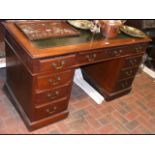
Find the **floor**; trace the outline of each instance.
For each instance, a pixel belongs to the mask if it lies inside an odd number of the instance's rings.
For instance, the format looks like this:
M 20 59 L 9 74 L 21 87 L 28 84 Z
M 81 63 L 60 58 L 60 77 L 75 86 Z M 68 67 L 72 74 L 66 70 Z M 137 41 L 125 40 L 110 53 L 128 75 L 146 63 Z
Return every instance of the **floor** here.
M 130 94 L 120 98 L 111 102 L 107 102 L 100 105 L 95 104 L 80 88 L 74 85 L 71 98 L 69 107 L 70 113 L 69 117 L 67 119 L 40 129 L 33 132 L 29 132 L 25 126 L 22 120 L 3 91 L 2 88 L 4 84 L 5 74 L 5 70 L 0 68 L 0 130 L 0 134 L 155 134 L 155 82 L 147 75 L 143 73 L 139 74 L 136 78 L 134 83 L 132 92 Z

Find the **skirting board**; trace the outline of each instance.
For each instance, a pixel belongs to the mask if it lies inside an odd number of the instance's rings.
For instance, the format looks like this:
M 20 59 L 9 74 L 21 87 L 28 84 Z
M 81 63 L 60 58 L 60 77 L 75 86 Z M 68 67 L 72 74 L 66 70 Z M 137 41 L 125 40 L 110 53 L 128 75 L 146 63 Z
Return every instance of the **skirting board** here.
M 0 68 L 2 68 L 6 67 L 6 59 L 4 58 L 0 58 Z
M 154 79 L 155 79 L 155 72 L 150 69 L 146 66 L 142 66 L 142 68 L 143 72 L 144 72 Z
M 77 69 L 75 72 L 74 81 L 75 84 L 77 85 L 87 94 L 98 104 L 101 104 L 105 101 L 104 97 L 100 94 L 91 86 L 84 80 L 82 74 L 81 69 Z
M 98 104 L 102 104 L 105 100 L 103 96 L 100 94 L 92 87 L 84 80 L 80 69 L 77 69 L 75 73 L 74 82 L 76 84 L 85 92 Z M 143 72 L 144 72 L 151 77 L 155 79 L 155 72 L 148 68 L 149 67 L 143 66 L 142 67 Z

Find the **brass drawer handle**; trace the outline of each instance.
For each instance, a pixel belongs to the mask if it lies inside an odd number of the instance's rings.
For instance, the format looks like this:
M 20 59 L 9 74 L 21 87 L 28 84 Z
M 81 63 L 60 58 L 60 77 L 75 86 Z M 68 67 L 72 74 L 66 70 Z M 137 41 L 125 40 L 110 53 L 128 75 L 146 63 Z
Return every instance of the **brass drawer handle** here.
M 85 57 L 87 58 L 89 62 L 95 61 L 96 56 L 97 57 L 96 53 L 92 54 L 93 55 L 90 54 Z
M 59 84 L 58 83 L 60 80 L 61 82 L 61 77 L 57 77 L 55 81 L 50 78 L 49 80 L 48 78 L 48 82 L 53 85 Z
M 138 52 L 139 52 L 139 48 L 135 48 L 135 51 Z
M 130 64 L 133 65 L 134 65 L 138 63 L 137 59 L 132 59 L 134 60 L 130 60 Z
M 47 94 L 47 97 L 53 100 L 54 99 L 58 97 L 59 93 L 59 91 L 56 91 L 54 94 L 50 93 Z
M 126 75 L 129 76 L 130 76 L 134 73 L 133 72 L 131 69 L 130 71 L 126 71 Z
M 114 52 L 115 56 L 120 56 L 122 54 L 123 50 L 117 50 L 119 51 L 115 50 Z
M 140 52 L 142 49 L 142 47 L 140 46 L 135 48 L 136 52 Z
M 54 63 L 56 62 L 52 63 L 52 65 L 55 69 L 60 70 L 64 67 L 65 63 L 65 61 L 61 61 L 60 64 Z
M 121 83 L 121 87 L 124 88 L 128 87 L 129 83 L 127 82 L 123 82 L 125 83 Z
M 55 105 L 52 110 L 50 109 L 46 109 L 46 112 L 49 114 L 53 114 L 57 109 L 57 107 Z

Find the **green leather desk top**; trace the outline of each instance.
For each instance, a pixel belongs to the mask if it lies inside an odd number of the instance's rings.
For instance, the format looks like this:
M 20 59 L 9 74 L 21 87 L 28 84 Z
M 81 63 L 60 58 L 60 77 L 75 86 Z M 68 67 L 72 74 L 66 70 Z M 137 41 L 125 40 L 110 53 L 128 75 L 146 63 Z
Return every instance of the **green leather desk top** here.
M 36 41 L 32 41 L 32 43 L 35 47 L 40 49 L 56 47 L 71 45 L 76 45 L 82 43 L 86 43 L 90 42 L 90 43 L 94 41 L 100 40 L 104 40 L 107 38 L 104 38 L 101 34 L 97 34 L 93 35 L 91 32 L 83 30 L 79 31 L 81 32 L 80 36 L 68 37 L 56 38 L 52 38 Z M 117 38 L 113 38 L 116 39 L 127 38 L 131 38 L 131 37 L 126 35 L 122 33 L 120 33 Z

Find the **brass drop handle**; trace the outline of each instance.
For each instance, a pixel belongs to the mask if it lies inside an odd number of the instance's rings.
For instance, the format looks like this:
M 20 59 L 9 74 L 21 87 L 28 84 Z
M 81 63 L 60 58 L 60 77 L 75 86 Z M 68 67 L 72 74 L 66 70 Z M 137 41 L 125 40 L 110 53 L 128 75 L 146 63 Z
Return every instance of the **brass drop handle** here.
M 61 76 L 57 77 L 55 81 L 50 78 L 49 80 L 48 78 L 48 81 L 50 84 L 55 85 L 59 82 L 57 81 L 61 81 L 61 77 L 59 77 Z
M 137 53 L 138 52 L 143 49 L 142 48 L 142 47 L 138 46 L 140 47 L 136 47 L 135 49 Z
M 133 66 L 134 65 L 138 63 L 137 59 L 133 59 L 135 60 L 130 60 L 130 62 Z
M 57 109 L 57 107 L 55 105 L 52 110 L 50 109 L 46 109 L 46 112 L 49 114 L 53 114 Z
M 125 85 L 123 84 L 120 85 L 122 86 L 120 87 L 125 88 Z
M 64 67 L 65 63 L 65 61 L 61 61 L 60 64 L 54 63 L 56 62 L 52 63 L 52 65 L 55 69 L 60 70 Z
M 121 50 L 117 50 L 119 51 L 115 50 L 114 53 L 116 56 L 120 56 L 123 51 Z
M 96 53 L 92 54 L 93 55 L 90 54 L 86 56 L 89 62 L 94 61 L 97 56 Z
M 137 64 L 138 62 L 138 60 L 136 59 L 134 59 L 134 63 Z
M 125 82 L 121 84 L 122 89 L 123 88 L 125 88 L 130 84 L 128 82 Z
M 56 99 L 54 98 L 58 97 L 59 93 L 59 91 L 57 91 L 54 93 L 54 96 L 52 93 L 48 93 L 47 96 L 47 97 L 51 99 Z
M 131 69 L 130 71 L 126 71 L 126 75 L 130 76 L 131 74 L 132 76 L 133 71 Z
M 139 49 L 137 48 L 135 48 L 136 52 L 139 52 Z

